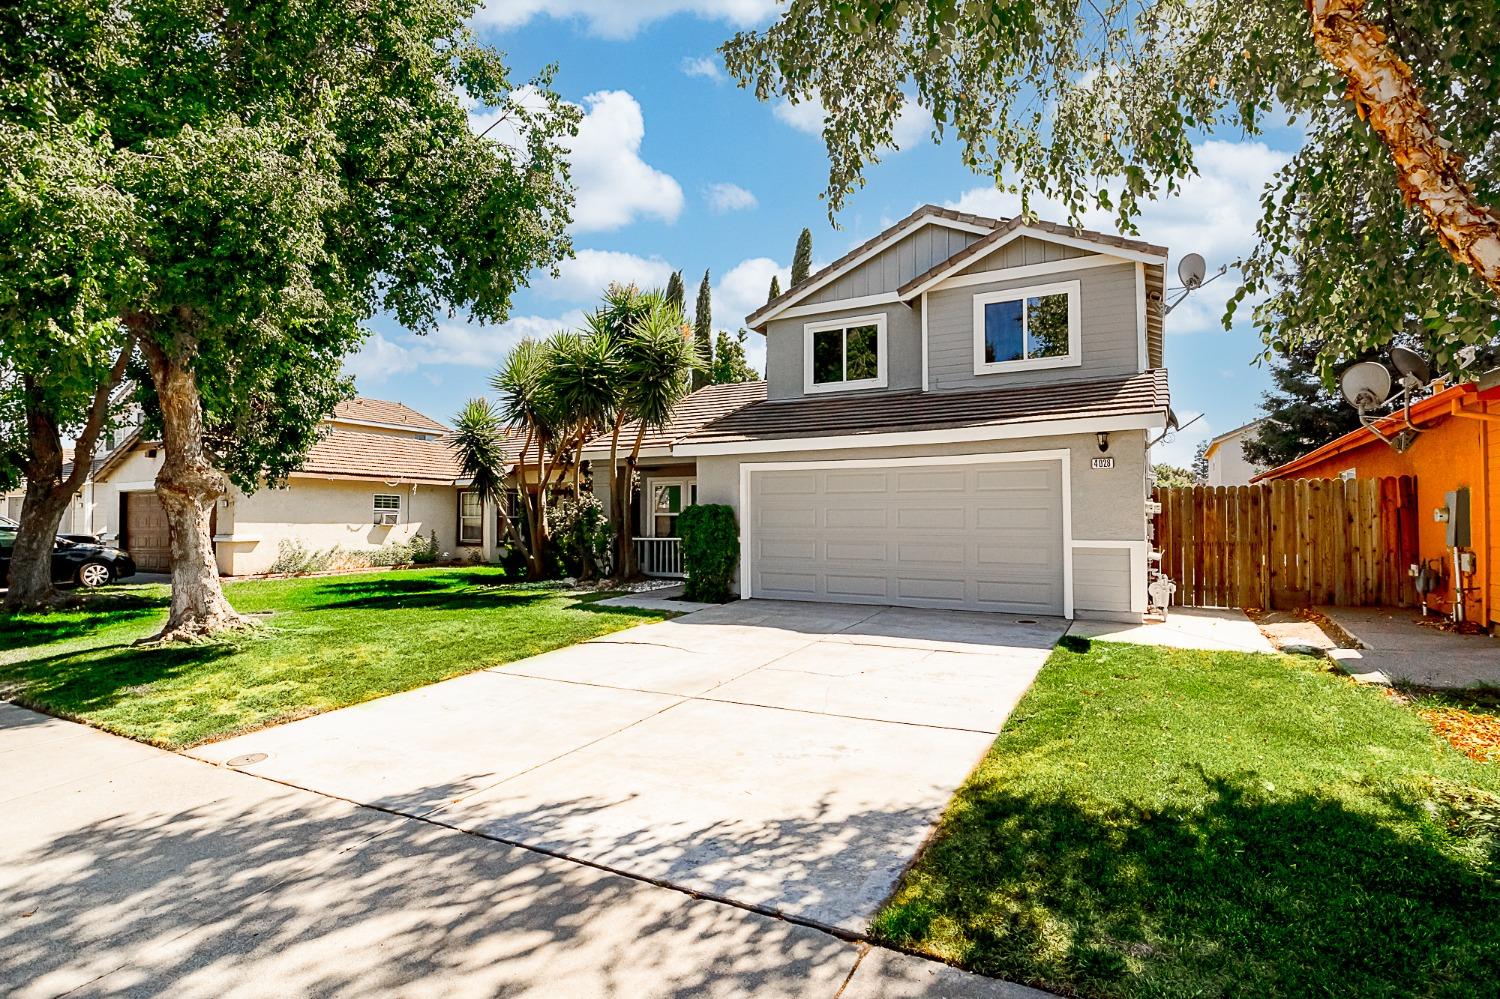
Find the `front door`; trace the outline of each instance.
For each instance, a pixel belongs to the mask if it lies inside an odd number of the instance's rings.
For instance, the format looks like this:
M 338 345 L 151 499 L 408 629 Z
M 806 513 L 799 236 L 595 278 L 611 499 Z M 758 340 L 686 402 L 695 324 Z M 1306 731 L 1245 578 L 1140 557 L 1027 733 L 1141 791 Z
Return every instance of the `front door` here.
M 170 572 L 170 543 L 165 512 L 155 492 L 132 492 L 123 494 L 124 501 L 125 547 L 141 572 Z

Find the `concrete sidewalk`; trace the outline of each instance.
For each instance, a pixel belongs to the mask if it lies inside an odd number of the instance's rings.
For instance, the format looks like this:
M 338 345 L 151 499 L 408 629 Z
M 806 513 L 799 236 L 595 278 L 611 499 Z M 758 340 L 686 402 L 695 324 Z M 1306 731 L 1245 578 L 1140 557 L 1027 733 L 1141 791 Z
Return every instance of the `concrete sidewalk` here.
M 1436 688 L 1461 689 L 1485 686 L 1500 687 L 1500 639 L 1479 635 L 1461 635 L 1421 623 L 1420 609 L 1411 608 L 1339 607 L 1328 606 L 1316 608 L 1365 647 L 1354 653 L 1342 654 L 1343 668 L 1352 673 L 1379 672 L 1391 680 Z
M 1034 997 L 1044 994 L 835 937 L 819 930 L 404 816 L 364 807 L 207 764 L 0 703 L 0 991 L 12 996 L 93 995 L 255 996 L 300 994 L 708 997 L 841 996 L 847 999 Z

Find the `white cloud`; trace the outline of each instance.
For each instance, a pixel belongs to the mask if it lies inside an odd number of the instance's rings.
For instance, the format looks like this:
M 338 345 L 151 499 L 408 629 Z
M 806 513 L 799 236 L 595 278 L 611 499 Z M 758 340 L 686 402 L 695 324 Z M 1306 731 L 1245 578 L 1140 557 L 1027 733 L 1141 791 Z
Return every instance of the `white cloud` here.
M 565 140 L 576 199 L 572 232 L 612 231 L 644 217 L 675 223 L 683 207 L 684 194 L 675 178 L 649 165 L 639 155 L 646 128 L 641 106 L 627 91 L 600 91 L 585 96 L 577 136 Z M 520 123 L 504 109 L 470 105 L 469 120 L 472 131 L 514 148 L 521 148 Z M 541 100 L 534 89 L 522 87 L 515 92 L 512 102 L 539 111 Z
M 724 80 L 724 74 L 717 61 L 710 57 L 684 57 L 681 64 L 682 72 L 690 77 L 701 77 L 717 82 Z
M 705 190 L 705 196 L 711 210 L 721 214 L 734 211 L 753 209 L 758 206 L 758 201 L 753 193 L 733 183 L 722 182 L 708 185 Z
M 596 301 L 611 282 L 633 283 L 642 288 L 663 287 L 674 269 L 667 261 L 659 257 L 647 258 L 624 252 L 584 249 L 576 251 L 575 257 L 559 263 L 559 276 L 553 280 L 548 274 L 533 280 L 533 285 L 539 293 L 551 298 L 569 301 Z
M 1200 173 L 1184 182 L 1179 193 L 1160 201 L 1146 201 L 1137 223 L 1139 238 L 1171 248 L 1172 254 L 1167 286 L 1174 287 L 1176 261 L 1190 251 L 1204 255 L 1211 271 L 1248 253 L 1254 243 L 1254 225 L 1259 216 L 1259 196 L 1265 183 L 1290 156 L 1257 141 L 1236 143 L 1212 139 L 1195 147 L 1195 160 Z M 1237 286 L 1233 273 L 1192 295 L 1172 313 L 1166 326 L 1170 333 L 1179 334 L 1219 330 L 1225 305 Z M 1010 217 L 1020 212 L 1020 196 L 988 188 L 974 188 L 947 206 L 991 216 Z M 1043 219 L 1064 223 L 1067 214 L 1057 202 L 1034 198 L 1031 210 Z M 1110 212 L 1096 210 L 1086 213 L 1081 221 L 1086 228 L 1115 232 Z
M 797 130 L 809 134 L 821 136 L 827 112 L 820 100 L 815 98 L 794 104 L 784 99 L 773 105 L 773 114 L 779 120 Z M 904 104 L 893 131 L 893 143 L 898 150 L 906 150 L 929 136 L 933 125 L 932 115 L 927 109 L 908 99 Z
M 736 28 L 749 27 L 768 20 L 775 12 L 778 0 L 490 0 L 474 16 L 475 24 L 503 29 L 520 26 L 541 15 L 562 19 L 577 19 L 586 22 L 589 32 L 602 37 L 619 40 L 631 38 L 644 26 L 677 14 L 692 14 L 704 19 L 727 23 Z
M 645 129 L 640 104 L 626 91 L 603 91 L 585 96 L 586 113 L 576 138 L 572 140 L 570 160 L 577 198 L 573 228 L 579 232 L 617 229 L 645 216 L 673 223 L 680 214 L 684 199 L 680 184 L 671 176 L 650 166 L 639 155 Z
M 398 374 L 408 374 L 421 367 L 453 365 L 491 371 L 515 344 L 525 337 L 546 337 L 561 329 L 577 328 L 583 321 L 582 311 L 573 309 L 558 317 L 524 316 L 494 326 L 453 322 L 441 323 L 434 332 L 421 336 L 403 330 L 392 334 L 374 333 L 358 352 L 344 361 L 344 370 L 355 377 L 362 388 L 381 383 Z
M 715 328 L 736 331 L 744 326 L 745 317 L 766 303 L 771 276 L 778 276 L 783 291 L 790 285 L 790 268 L 766 257 L 755 257 L 741 261 L 720 277 L 713 289 L 713 316 Z M 747 359 L 758 372 L 765 373 L 765 337 L 752 331 L 745 342 Z

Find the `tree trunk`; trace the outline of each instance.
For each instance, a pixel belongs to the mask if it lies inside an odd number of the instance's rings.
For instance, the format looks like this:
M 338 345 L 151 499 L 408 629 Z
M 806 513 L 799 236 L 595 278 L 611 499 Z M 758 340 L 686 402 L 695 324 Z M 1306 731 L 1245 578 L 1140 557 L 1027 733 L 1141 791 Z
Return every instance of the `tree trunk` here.
M 162 631 L 150 641 L 188 640 L 247 626 L 249 622 L 235 611 L 224 596 L 210 532 L 210 519 L 214 503 L 225 493 L 224 476 L 214 468 L 204 448 L 202 406 L 195 375 L 182 359 L 192 353 L 179 346 L 179 357 L 172 357 L 149 336 L 140 338 L 161 408 L 164 460 L 156 479 L 156 492 L 167 518 L 171 554 L 172 594 L 168 619 Z
M 52 582 L 52 555 L 61 518 L 72 498 L 57 487 L 28 479 L 9 571 L 5 608 L 11 611 L 42 608 L 57 603 L 59 596 Z
M 1462 159 L 1437 132 L 1408 65 L 1389 47 L 1386 32 L 1364 18 L 1365 0 L 1306 0 L 1314 41 L 1323 58 L 1342 73 L 1347 81 L 1346 96 L 1388 148 L 1396 168 L 1399 186 L 1408 203 L 1419 206 L 1439 240 L 1456 261 L 1473 269 L 1495 295 L 1500 295 L 1500 214 L 1478 202 L 1463 170 Z
M 610 498 L 610 509 L 609 514 L 611 530 L 617 551 L 611 573 L 617 576 L 624 563 L 625 531 L 621 524 L 628 522 L 619 505 L 617 479 L 618 448 L 619 438 L 623 420 L 618 417 L 614 420 L 611 436 L 610 454 L 607 481 L 608 494 Z
M 28 442 L 22 470 L 27 479 L 21 518 L 11 562 L 5 606 L 8 610 L 43 607 L 59 599 L 52 582 L 52 555 L 62 514 L 89 476 L 100 435 L 108 421 L 111 397 L 122 379 L 134 347 L 134 334 L 123 346 L 106 380 L 97 385 L 82 432 L 76 440 L 72 471 L 66 479 L 62 478 L 63 454 L 61 433 L 55 414 L 44 405 L 29 378 L 22 379 Z

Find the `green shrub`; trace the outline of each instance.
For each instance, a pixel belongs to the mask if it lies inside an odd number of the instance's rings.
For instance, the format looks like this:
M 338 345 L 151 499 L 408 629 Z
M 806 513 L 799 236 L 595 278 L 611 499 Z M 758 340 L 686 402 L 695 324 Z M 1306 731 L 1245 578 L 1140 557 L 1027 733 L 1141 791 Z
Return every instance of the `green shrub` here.
M 584 493 L 577 499 L 563 498 L 554 510 L 551 537 L 563 561 L 566 573 L 581 579 L 588 579 L 603 573 L 606 559 L 613 539 L 611 528 L 600 501 L 591 493 Z
M 739 556 L 739 536 L 734 512 L 729 506 L 720 504 L 691 505 L 680 514 L 677 521 L 687 578 L 684 594 L 685 599 L 704 602 L 725 602 L 731 598 L 730 586 Z
M 278 554 L 268 572 L 291 575 L 302 575 L 324 571 L 341 553 L 337 546 L 324 551 L 309 549 L 298 539 L 281 539 L 278 545 Z

